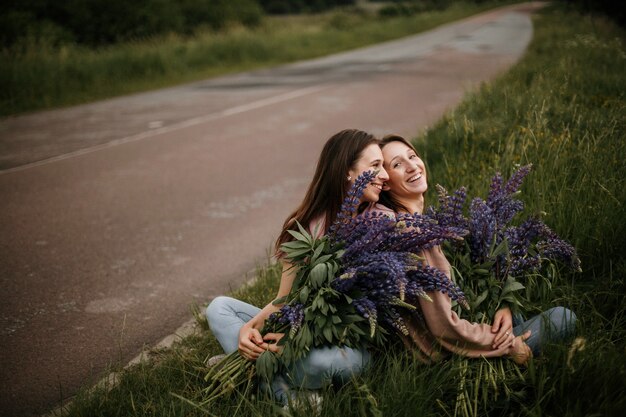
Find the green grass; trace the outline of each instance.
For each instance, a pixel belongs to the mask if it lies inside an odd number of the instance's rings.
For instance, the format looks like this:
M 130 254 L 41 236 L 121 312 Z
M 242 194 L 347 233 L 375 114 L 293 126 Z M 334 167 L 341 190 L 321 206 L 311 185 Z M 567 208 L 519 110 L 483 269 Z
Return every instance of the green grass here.
M 252 29 L 238 26 L 220 32 L 202 31 L 191 37 L 171 35 L 95 49 L 71 45 L 56 47 L 39 43 L 32 43 L 9 49 L 0 50 L 0 116 L 75 104 L 197 80 L 215 76 L 316 57 L 417 33 L 503 4 L 502 2 L 487 2 L 478 5 L 473 3 L 456 3 L 446 10 L 421 13 L 413 16 L 382 19 L 371 13 L 357 9 L 349 9 L 316 15 L 304 15 L 281 17 L 266 17 L 260 27 Z
M 564 275 L 562 281 L 555 283 L 552 303 L 571 307 L 579 317 L 578 336 L 584 340 L 584 349 L 555 345 L 526 369 L 519 369 L 507 360 L 466 360 L 458 358 L 426 367 L 401 350 L 390 348 L 389 352 L 376 354 L 373 368 L 352 383 L 325 391 L 321 416 L 442 416 L 465 415 L 488 416 L 619 416 L 626 407 L 626 296 L 625 227 L 626 179 L 625 100 L 626 86 L 624 40 L 626 32 L 606 20 L 551 8 L 535 18 L 535 36 L 524 59 L 509 72 L 466 97 L 463 103 L 435 126 L 415 140 L 428 165 L 431 183 L 437 182 L 451 189 L 463 184 L 469 186 L 471 195 L 484 194 L 495 169 L 509 175 L 514 164 L 534 163 L 534 169 L 524 185 L 522 195 L 530 212 L 546 211 L 545 219 L 561 236 L 577 244 L 583 263 L 583 274 Z M 203 360 L 220 350 L 212 336 L 207 332 L 185 339 L 176 348 L 155 353 L 154 360 L 124 371 L 120 384 L 109 391 L 81 392 L 69 413 L 73 416 L 176 416 L 185 415 L 256 416 L 276 415 L 278 410 L 271 402 L 242 395 L 213 404 L 209 410 L 199 410 L 171 393 L 192 400 L 201 400 Z M 262 306 L 274 293 L 279 278 L 276 265 L 261 270 L 259 282 L 234 296 Z M 456 400 L 461 388 L 470 400 L 464 405 Z M 488 367 L 498 367 L 499 373 L 485 372 Z M 312 415 L 308 409 L 293 415 Z

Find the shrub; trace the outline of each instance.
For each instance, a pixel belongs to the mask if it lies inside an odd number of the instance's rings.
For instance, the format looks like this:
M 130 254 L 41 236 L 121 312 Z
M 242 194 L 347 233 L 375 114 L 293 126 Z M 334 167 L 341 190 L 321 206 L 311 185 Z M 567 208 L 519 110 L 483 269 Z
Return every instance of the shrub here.
M 51 39 L 50 43 L 68 43 L 72 41 L 93 46 L 115 43 L 122 41 L 149 37 L 170 32 L 192 33 L 197 26 L 207 26 L 213 29 L 220 29 L 232 23 L 240 22 L 247 26 L 253 26 L 261 23 L 262 11 L 256 0 L 136 0 L 131 2 L 124 0 L 68 0 L 61 2 L 49 0 L 22 3 L 14 0 L 3 6 L 0 21 L 0 39 L 5 47 L 19 43 L 21 39 Z

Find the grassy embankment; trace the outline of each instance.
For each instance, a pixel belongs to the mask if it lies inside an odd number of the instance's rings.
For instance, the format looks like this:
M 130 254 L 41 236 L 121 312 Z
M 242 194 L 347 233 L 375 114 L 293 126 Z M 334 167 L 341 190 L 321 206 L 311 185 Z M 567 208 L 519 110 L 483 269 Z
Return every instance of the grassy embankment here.
M 380 354 L 371 370 L 339 390 L 327 390 L 321 416 L 353 415 L 394 416 L 484 415 L 571 416 L 595 415 L 618 416 L 626 407 L 626 293 L 625 228 L 626 179 L 625 98 L 626 90 L 624 32 L 606 20 L 551 9 L 535 18 L 536 33 L 527 55 L 513 69 L 494 82 L 467 96 L 462 104 L 431 129 L 415 139 L 429 166 L 430 180 L 451 189 L 462 184 L 469 186 L 470 195 L 483 194 L 495 169 L 509 175 L 514 164 L 534 163 L 534 168 L 522 190 L 529 212 L 546 211 L 545 222 L 577 246 L 583 262 L 583 274 L 566 275 L 561 282 L 554 283 L 552 303 L 571 307 L 579 316 L 578 336 L 585 339 L 585 348 L 576 351 L 569 346 L 556 346 L 546 351 L 543 358 L 518 371 L 508 360 L 470 361 L 455 358 L 439 365 L 426 366 L 401 353 Z M 199 401 L 202 387 L 203 359 L 220 351 L 214 339 L 206 332 L 183 340 L 175 349 L 155 353 L 154 360 L 125 371 L 119 385 L 111 390 L 80 394 L 71 411 L 70 416 L 186 415 L 255 416 L 275 415 L 278 409 L 270 403 L 241 396 L 214 404 L 203 412 L 171 394 Z M 274 265 L 262 270 L 257 284 L 234 295 L 257 305 L 266 303 L 276 287 L 278 272 Z M 494 382 L 476 376 L 487 363 L 504 370 L 507 376 Z M 456 402 L 461 380 L 469 402 L 464 406 Z M 293 411 L 294 415 L 310 415 L 310 410 Z
M 382 18 L 370 12 L 354 8 L 314 15 L 302 15 L 282 17 L 266 16 L 260 26 L 252 29 L 238 26 L 220 32 L 202 31 L 191 37 L 182 37 L 177 35 L 163 36 L 95 49 L 73 45 L 57 47 L 38 43 L 0 50 L 0 116 L 35 110 L 82 103 L 99 99 L 173 85 L 214 76 L 320 56 L 417 33 L 491 8 L 502 3 L 486 2 L 478 5 L 474 3 L 456 3 L 443 11 L 432 11 L 404 17 Z

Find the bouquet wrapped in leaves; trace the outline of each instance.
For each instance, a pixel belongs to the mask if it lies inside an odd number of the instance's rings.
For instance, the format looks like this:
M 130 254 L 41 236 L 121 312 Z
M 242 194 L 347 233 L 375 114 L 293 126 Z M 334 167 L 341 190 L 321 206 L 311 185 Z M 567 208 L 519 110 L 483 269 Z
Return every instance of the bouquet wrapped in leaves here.
M 531 309 L 532 305 L 540 300 L 551 301 L 551 283 L 558 276 L 558 263 L 575 270 L 580 271 L 580 262 L 573 246 L 561 239 L 535 215 L 522 220 L 518 218 L 524 208 L 524 203 L 517 198 L 523 181 L 530 171 L 532 166 L 528 165 L 517 169 L 506 182 L 499 172 L 492 178 L 487 198 L 474 198 L 466 210 L 467 193 L 464 186 L 450 194 L 438 184 L 439 204 L 437 208 L 430 207 L 427 213 L 443 227 L 450 226 L 468 230 L 462 242 L 444 243 L 443 250 L 451 265 L 452 278 L 464 290 L 471 309 L 456 309 L 459 316 L 473 322 L 490 322 L 499 308 L 507 306 L 515 313 Z M 478 416 L 479 401 L 484 404 L 497 401 L 500 396 L 508 397 L 515 394 L 515 385 L 525 378 L 517 365 L 509 360 L 475 361 L 464 359 L 459 362 L 459 377 L 457 396 L 453 412 L 460 416 Z
M 287 370 L 312 349 L 322 346 L 366 347 L 383 343 L 387 335 L 394 332 L 409 333 L 400 314 L 404 311 L 416 310 L 419 297 L 429 299 L 426 291 L 440 291 L 447 294 L 460 305 L 466 305 L 465 297 L 456 284 L 440 271 L 427 265 L 420 256 L 421 251 L 446 242 L 461 240 L 465 230 L 455 225 L 443 225 L 426 215 L 404 214 L 393 217 L 374 211 L 357 214 L 363 190 L 374 178 L 376 172 L 367 172 L 358 177 L 345 199 L 340 213 L 326 236 L 315 238 L 300 223 L 297 230 L 290 231 L 293 240 L 282 245 L 285 259 L 295 268 L 296 274 L 290 293 L 273 303 L 282 307 L 269 317 L 261 333 L 285 333 L 279 344 L 282 348 L 279 355 L 267 350 L 254 363 L 246 360 L 236 352 L 229 354 L 222 363 L 210 369 L 205 378 L 208 382 L 205 392 L 207 403 L 239 386 L 250 384 L 255 375 L 272 380 L 274 375 Z
M 458 309 L 458 313 L 472 321 L 491 320 L 499 307 L 508 306 L 514 311 L 524 310 L 526 303 L 538 300 L 549 291 L 552 279 L 556 273 L 556 264 L 560 263 L 574 270 L 580 271 L 580 262 L 573 246 L 561 239 L 538 217 L 529 217 L 517 225 L 513 225 L 524 208 L 523 202 L 516 198 L 523 181 L 531 169 L 531 164 L 517 169 L 506 182 L 499 172 L 492 179 L 486 200 L 477 197 L 472 200 L 469 209 L 469 215 L 464 215 L 467 196 L 466 189 L 462 187 L 450 195 L 444 188 L 438 185 L 439 208 L 429 208 L 428 213 L 442 227 L 452 227 L 469 231 L 463 241 L 443 245 L 444 251 L 452 266 L 453 279 L 464 290 L 471 308 L 464 311 Z

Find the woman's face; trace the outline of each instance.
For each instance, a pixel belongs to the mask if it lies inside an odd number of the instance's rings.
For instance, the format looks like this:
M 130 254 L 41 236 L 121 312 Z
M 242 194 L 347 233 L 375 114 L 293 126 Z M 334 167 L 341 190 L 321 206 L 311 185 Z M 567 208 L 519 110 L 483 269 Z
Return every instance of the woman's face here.
M 389 178 L 385 185 L 385 190 L 387 190 L 396 197 L 414 198 L 426 192 L 427 188 L 427 180 L 425 166 L 423 162 L 415 152 L 415 151 L 405 144 L 398 141 L 387 143 L 382 150 L 384 161 L 384 166 L 388 173 Z
M 363 151 L 360 158 L 355 162 L 354 167 L 350 170 L 348 174 L 351 178 L 349 183 L 353 184 L 357 177 L 365 171 L 378 170 L 378 174 L 373 180 L 365 189 L 361 198 L 361 202 L 374 202 L 378 201 L 384 183 L 389 180 L 389 176 L 383 166 L 383 155 L 379 146 L 375 144 L 370 144 Z

